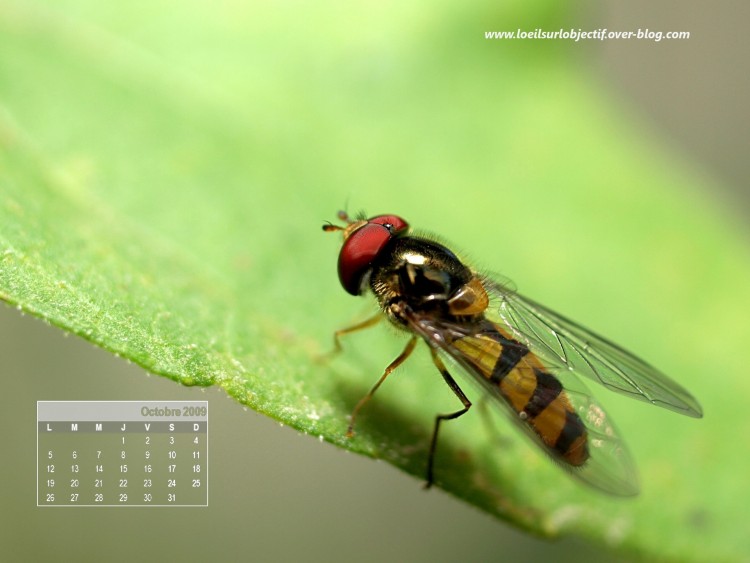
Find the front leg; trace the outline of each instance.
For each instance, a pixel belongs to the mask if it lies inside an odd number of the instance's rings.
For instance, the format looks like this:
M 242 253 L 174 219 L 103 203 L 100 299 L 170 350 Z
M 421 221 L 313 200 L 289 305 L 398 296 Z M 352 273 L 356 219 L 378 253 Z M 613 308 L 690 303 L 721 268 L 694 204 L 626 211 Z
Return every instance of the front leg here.
M 359 411 L 370 399 L 384 381 L 388 375 L 406 360 L 412 352 L 417 342 L 417 337 L 413 335 L 400 355 L 387 366 L 383 374 L 372 388 L 357 404 L 350 417 L 350 422 L 347 431 L 347 437 L 351 438 L 354 434 L 354 425 L 356 416 Z
M 348 334 L 371 327 L 378 323 L 383 317 L 382 313 L 378 313 L 372 317 L 354 325 L 335 331 L 333 336 L 334 346 L 332 350 L 317 357 L 316 360 L 322 363 L 325 363 L 342 351 L 341 337 Z

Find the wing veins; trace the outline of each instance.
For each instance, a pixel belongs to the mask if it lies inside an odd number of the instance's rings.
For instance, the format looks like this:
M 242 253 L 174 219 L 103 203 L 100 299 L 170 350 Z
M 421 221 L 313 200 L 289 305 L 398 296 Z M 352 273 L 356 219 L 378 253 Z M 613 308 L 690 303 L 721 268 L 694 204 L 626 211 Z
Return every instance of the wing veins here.
M 590 330 L 528 298 L 504 288 L 486 279 L 487 286 L 491 294 L 500 299 L 497 309 L 499 318 L 517 338 L 521 340 L 546 361 L 561 361 L 575 374 L 588 378 L 618 393 L 692 417 L 702 417 L 702 412 L 699 404 L 686 390 L 655 368 L 626 350 Z M 570 355 L 568 348 L 579 357 L 579 361 Z

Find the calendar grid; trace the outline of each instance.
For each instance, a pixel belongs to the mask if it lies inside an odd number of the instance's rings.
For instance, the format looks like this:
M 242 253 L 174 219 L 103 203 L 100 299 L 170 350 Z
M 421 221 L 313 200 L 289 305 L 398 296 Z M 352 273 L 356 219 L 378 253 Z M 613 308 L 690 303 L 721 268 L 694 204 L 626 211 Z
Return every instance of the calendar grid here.
M 208 507 L 208 401 L 37 401 L 37 506 L 71 506 L 92 507 L 103 506 Z

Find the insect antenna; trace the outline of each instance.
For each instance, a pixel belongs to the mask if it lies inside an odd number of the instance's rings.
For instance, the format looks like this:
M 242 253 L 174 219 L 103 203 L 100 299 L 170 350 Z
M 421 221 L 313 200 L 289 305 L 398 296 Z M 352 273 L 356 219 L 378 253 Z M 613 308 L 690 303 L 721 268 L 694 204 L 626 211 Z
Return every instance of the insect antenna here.
M 345 227 L 333 224 L 331 222 L 327 221 L 322 227 L 322 231 L 329 232 L 342 231 L 346 228 Z

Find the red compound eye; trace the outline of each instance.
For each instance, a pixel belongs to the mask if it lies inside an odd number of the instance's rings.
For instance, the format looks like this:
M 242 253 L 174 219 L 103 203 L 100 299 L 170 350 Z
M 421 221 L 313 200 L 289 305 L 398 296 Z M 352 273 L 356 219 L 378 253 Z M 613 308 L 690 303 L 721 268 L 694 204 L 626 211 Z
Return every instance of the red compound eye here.
M 397 234 L 407 229 L 409 224 L 405 220 L 398 216 L 392 215 L 380 215 L 368 219 L 368 224 L 376 224 L 385 226 L 393 234 Z
M 340 281 L 345 290 L 353 295 L 360 295 L 362 288 L 362 281 L 374 260 L 391 239 L 408 229 L 408 223 L 398 216 L 392 215 L 382 215 L 371 218 L 362 226 L 350 234 L 343 244 L 338 261 L 338 270 Z

